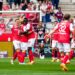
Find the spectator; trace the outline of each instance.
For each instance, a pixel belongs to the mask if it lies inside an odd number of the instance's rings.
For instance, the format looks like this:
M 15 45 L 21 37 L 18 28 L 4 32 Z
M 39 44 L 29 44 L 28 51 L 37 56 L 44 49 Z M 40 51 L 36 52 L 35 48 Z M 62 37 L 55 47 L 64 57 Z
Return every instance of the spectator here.
M 37 0 L 31 0 L 29 1 L 32 2 L 33 1 L 33 3 L 37 3 Z
M 39 22 L 39 14 L 35 14 L 35 17 L 33 21 L 33 25 L 35 32 L 37 30 L 37 26 Z
M 55 15 L 54 10 L 50 10 L 50 13 L 51 17 L 50 15 L 51 22 L 53 22 L 57 21 Z
M 46 32 L 48 32 L 49 31 L 51 26 L 50 27 L 51 23 L 50 25 L 51 22 L 50 15 L 51 17 L 50 13 L 51 7 L 49 5 L 46 10 L 45 20 L 46 22 L 45 28 L 46 26 Z
M 3 2 L 3 0 L 0 0 L 0 12 L 2 10 Z
M 47 4 L 45 2 L 44 0 L 40 7 L 41 12 L 42 22 L 46 23 L 44 22 L 46 22 L 45 16 L 47 7 Z
M 53 7 L 54 5 L 56 9 L 58 9 L 59 1 L 60 0 L 52 0 Z
M 23 4 L 24 3 L 27 2 L 27 4 L 30 3 L 30 0 L 21 0 Z
M 61 21 L 63 18 L 63 14 L 60 7 L 59 6 L 58 11 L 55 15 L 58 21 L 58 22 L 62 22 Z
M 27 11 L 32 11 L 32 6 L 29 4 L 28 3 L 26 10 Z
M 8 3 L 10 7 L 11 10 L 13 6 L 12 5 L 14 4 L 14 0 L 7 0 Z
M 22 2 L 23 4 L 22 8 L 20 9 L 25 10 L 27 9 L 27 1 L 25 0 L 25 2 Z
M 19 9 L 20 8 L 21 0 L 14 0 L 15 8 L 15 9 Z
M 49 6 L 46 10 L 46 16 L 45 14 L 46 23 L 49 22 L 51 22 L 50 15 L 50 11 L 51 7 Z
M 38 10 L 37 9 L 36 5 L 34 5 L 33 8 L 34 11 Z
M 37 8 L 37 10 L 40 10 L 40 6 L 42 5 L 42 1 L 40 0 L 38 0 L 38 3 L 36 4 Z

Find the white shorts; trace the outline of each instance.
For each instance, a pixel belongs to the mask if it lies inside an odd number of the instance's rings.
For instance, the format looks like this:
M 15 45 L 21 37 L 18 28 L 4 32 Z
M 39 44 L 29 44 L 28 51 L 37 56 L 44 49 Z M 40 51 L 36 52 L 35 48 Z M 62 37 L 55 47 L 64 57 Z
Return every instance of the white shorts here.
M 72 38 L 71 43 L 71 48 L 75 48 L 75 42 Z
M 20 49 L 20 41 L 14 40 L 13 43 L 15 50 L 18 49 Z
M 53 48 L 57 47 L 58 49 L 58 41 L 54 40 L 52 40 L 52 48 Z
M 31 39 L 29 39 L 28 42 L 28 47 L 33 47 L 35 42 L 35 38 Z
M 70 44 L 68 43 L 58 43 L 58 47 L 60 52 L 70 52 Z
M 28 46 L 27 48 L 27 43 L 23 42 L 21 42 L 21 46 L 20 46 L 22 51 L 25 50 L 27 50 Z

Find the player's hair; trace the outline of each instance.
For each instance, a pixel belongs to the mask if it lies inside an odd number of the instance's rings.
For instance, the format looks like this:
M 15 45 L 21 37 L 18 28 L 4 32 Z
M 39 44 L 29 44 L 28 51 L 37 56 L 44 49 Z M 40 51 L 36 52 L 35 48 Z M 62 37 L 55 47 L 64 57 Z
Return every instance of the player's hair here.
M 23 24 L 24 24 L 28 23 L 28 19 L 26 18 L 25 17 L 22 23 Z
M 63 20 L 69 20 L 71 16 L 69 15 L 71 14 L 65 14 L 63 18 L 65 19 Z

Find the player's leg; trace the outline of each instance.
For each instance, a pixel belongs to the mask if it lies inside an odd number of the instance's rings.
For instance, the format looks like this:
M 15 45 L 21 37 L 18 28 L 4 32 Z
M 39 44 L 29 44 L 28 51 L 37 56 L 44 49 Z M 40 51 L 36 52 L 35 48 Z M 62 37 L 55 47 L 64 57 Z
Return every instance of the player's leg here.
M 31 64 L 35 63 L 34 62 L 34 56 L 32 50 L 33 45 L 34 46 L 35 41 L 34 37 L 33 39 L 29 39 L 28 42 L 28 51 L 30 63 Z
M 58 47 L 60 54 L 60 60 L 61 62 L 64 57 L 64 51 L 63 44 L 58 42 Z
M 56 58 L 55 57 L 55 48 L 52 48 L 52 60 L 50 61 L 55 62 Z
M 21 63 L 19 64 L 26 64 L 24 62 L 26 53 L 27 47 L 27 43 L 23 42 L 21 42 L 21 47 L 22 53 L 21 54 L 22 58 L 21 59 Z
M 60 60 L 60 52 L 58 46 L 58 40 L 56 44 L 57 56 L 57 60 L 55 61 L 59 62 Z
M 64 63 L 68 63 L 66 62 L 71 60 L 69 60 L 70 50 L 70 44 L 66 43 L 64 43 L 64 49 L 65 55 L 63 61 L 64 59 Z
M 65 71 L 68 70 L 66 66 L 63 62 L 64 56 L 64 51 L 63 44 L 58 42 L 58 46 L 60 54 L 60 58 L 61 64 L 60 65 L 61 69 Z
M 66 65 L 68 63 L 70 63 L 69 56 L 70 48 L 70 44 L 68 43 L 64 43 L 63 45 L 65 54 L 63 59 L 61 63 L 61 67 L 65 70 L 63 71 L 67 71 L 68 69 Z
M 56 62 L 59 62 L 60 60 L 60 53 L 58 48 L 56 48 Z
M 20 41 L 15 40 L 14 39 L 13 44 L 15 51 L 13 54 L 13 57 L 11 61 L 11 64 L 13 64 L 13 61 L 17 58 L 20 53 Z
M 57 41 L 53 40 L 52 41 L 52 60 L 50 61 L 55 62 L 56 60 L 56 47 Z

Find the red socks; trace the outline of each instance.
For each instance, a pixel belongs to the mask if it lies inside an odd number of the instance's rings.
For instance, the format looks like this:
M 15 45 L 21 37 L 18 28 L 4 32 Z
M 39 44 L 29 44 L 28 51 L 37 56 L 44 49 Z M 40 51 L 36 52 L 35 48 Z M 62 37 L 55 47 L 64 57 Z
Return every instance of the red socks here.
M 13 59 L 14 61 L 17 57 L 17 52 L 14 52 Z
M 60 52 L 58 50 L 57 55 L 58 59 L 60 59 Z
M 18 55 L 18 61 L 21 63 L 25 62 L 24 61 L 24 54 L 21 52 L 19 52 Z
M 52 57 L 55 58 L 55 50 L 52 50 Z
M 67 55 L 65 55 L 62 61 L 62 63 L 66 64 L 67 60 L 69 60 L 69 56 Z
M 25 52 L 15 52 L 13 56 L 13 60 L 15 60 L 18 56 L 18 61 L 21 63 L 25 62 L 24 61 L 25 56 Z
M 74 51 L 72 49 L 70 52 L 69 59 L 72 59 L 73 57 Z
M 26 53 L 24 52 L 22 52 L 22 62 L 24 62 Z
M 29 62 L 34 61 L 34 57 L 32 51 L 33 50 L 29 50 L 29 59 L 31 61 Z

